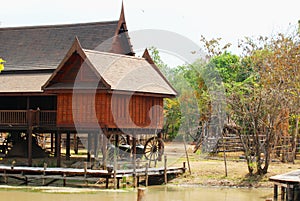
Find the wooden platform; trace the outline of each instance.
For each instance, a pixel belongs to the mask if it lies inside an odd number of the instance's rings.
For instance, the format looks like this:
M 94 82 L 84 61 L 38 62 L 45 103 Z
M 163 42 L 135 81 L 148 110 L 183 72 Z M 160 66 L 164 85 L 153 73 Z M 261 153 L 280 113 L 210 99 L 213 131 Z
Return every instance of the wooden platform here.
M 9 178 L 22 182 L 17 185 L 39 185 L 46 186 L 58 181 L 63 181 L 63 186 L 66 186 L 68 180 L 77 181 L 82 182 L 83 185 L 88 186 L 89 181 L 91 185 L 98 184 L 101 180 L 105 182 L 105 187 L 108 188 L 109 187 L 109 183 L 112 179 L 114 184 L 118 189 L 120 180 L 125 178 L 132 177 L 137 181 L 137 187 L 138 185 L 140 177 L 144 177 L 146 181 L 145 182 L 147 185 L 148 181 L 148 177 L 155 176 L 164 178 L 165 176 L 172 175 L 177 175 L 185 173 L 185 167 L 169 167 L 165 169 L 164 167 L 160 168 L 141 168 L 134 170 L 133 169 L 112 171 L 104 170 L 81 169 L 73 168 L 65 168 L 23 167 L 15 167 L 0 165 L 0 176 L 4 178 L 4 183 L 9 184 Z
M 282 189 L 281 190 L 281 200 L 296 201 L 300 200 L 300 170 L 296 170 L 291 172 L 279 175 L 273 176 L 268 179 L 273 182 L 274 182 L 274 200 L 277 200 L 278 198 L 278 188 Z

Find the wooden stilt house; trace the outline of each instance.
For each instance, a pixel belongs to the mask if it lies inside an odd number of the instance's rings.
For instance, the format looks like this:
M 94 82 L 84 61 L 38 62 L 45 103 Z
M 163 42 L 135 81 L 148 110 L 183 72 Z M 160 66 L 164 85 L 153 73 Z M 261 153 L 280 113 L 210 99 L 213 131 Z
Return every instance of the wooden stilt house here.
M 163 98 L 176 96 L 176 92 L 154 64 L 146 50 L 142 58 L 135 57 L 128 35 L 123 6 L 119 21 L 76 24 L 28 27 L 6 28 L 0 28 L 0 57 L 6 60 L 5 70 L 0 74 L 0 132 L 5 132 L 18 137 L 21 133 L 25 134 L 27 144 L 25 155 L 28 159 L 28 166 L 32 165 L 33 151 L 33 133 L 51 133 L 51 138 L 55 139 L 55 154 L 57 158 L 57 165 L 60 166 L 61 140 L 62 133 L 67 135 L 66 154 L 68 158 L 70 154 L 70 133 L 87 133 L 89 141 L 98 141 L 100 136 L 108 136 L 112 134 L 135 134 L 155 133 L 163 127 Z

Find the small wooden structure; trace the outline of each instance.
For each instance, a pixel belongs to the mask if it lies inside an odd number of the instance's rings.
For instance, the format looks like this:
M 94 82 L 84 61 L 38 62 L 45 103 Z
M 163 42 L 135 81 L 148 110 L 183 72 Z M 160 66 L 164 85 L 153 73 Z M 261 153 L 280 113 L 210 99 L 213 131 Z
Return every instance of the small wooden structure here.
M 0 56 L 6 60 L 5 70 L 0 74 L 0 132 L 9 133 L 14 136 L 26 135 L 27 149 L 28 166 L 32 165 L 33 152 L 32 147 L 33 140 L 32 135 L 42 133 L 51 133 L 51 150 L 53 147 L 57 161 L 57 166 L 61 166 L 61 135 L 66 134 L 66 159 L 70 158 L 70 134 L 86 134 L 88 139 L 87 147 L 88 151 L 87 159 L 89 162 L 92 152 L 96 157 L 100 146 L 105 161 L 107 140 L 110 136 L 115 135 L 116 141 L 123 134 L 130 136 L 134 155 L 136 151 L 136 139 L 138 134 L 157 134 L 163 127 L 163 99 L 167 97 L 175 97 L 177 93 L 157 68 L 146 50 L 142 58 L 135 57 L 128 34 L 123 5 L 119 21 L 65 25 L 59 25 L 30 27 L 0 28 L 0 41 L 1 45 Z M 155 145 L 149 149 L 156 152 L 160 147 Z
M 274 182 L 274 200 L 277 200 L 278 198 L 279 192 L 278 194 L 278 189 L 280 189 L 281 195 L 281 200 L 293 201 L 297 201 L 300 200 L 300 170 L 296 170 L 291 172 L 279 175 L 273 176 L 268 179 L 273 182 Z
M 116 172 L 105 170 L 94 170 L 85 168 L 81 169 L 75 168 L 53 168 L 45 166 L 43 167 L 20 167 L 8 166 L 0 165 L 0 175 L 3 179 L 5 184 L 9 184 L 9 179 L 18 180 L 21 185 L 40 185 L 47 186 L 52 184 L 56 182 L 62 181 L 62 186 L 67 186 L 69 181 L 69 185 L 73 185 L 75 180 L 77 185 L 82 185 L 96 187 L 101 187 L 101 179 L 105 183 L 105 187 L 109 189 L 109 184 L 113 179 L 115 184 L 116 188 L 120 188 L 120 180 L 124 180 L 124 178 L 132 177 L 132 178 L 136 177 L 137 178 L 135 182 L 137 184 L 132 184 L 134 187 L 139 186 L 140 178 L 144 178 L 145 182 L 145 186 L 148 186 L 148 177 L 167 177 L 173 175 L 183 174 L 185 171 L 185 167 L 169 167 L 165 169 L 164 167 L 158 168 L 154 168 L 140 167 L 134 170 L 133 169 L 121 170 L 116 170 Z

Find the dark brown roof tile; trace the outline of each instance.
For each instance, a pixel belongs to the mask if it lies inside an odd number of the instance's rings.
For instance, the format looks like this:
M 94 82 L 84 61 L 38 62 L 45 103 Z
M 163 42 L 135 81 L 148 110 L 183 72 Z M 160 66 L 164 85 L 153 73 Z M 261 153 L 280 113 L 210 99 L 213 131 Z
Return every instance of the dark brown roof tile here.
M 6 60 L 5 67 L 5 71 L 10 70 L 20 70 L 43 69 L 55 69 L 66 54 L 75 38 L 76 35 L 81 42 L 82 47 L 88 49 L 97 49 L 96 47 L 108 39 L 114 36 L 118 27 L 118 21 L 111 21 L 109 22 L 83 23 L 79 24 L 57 25 L 41 26 L 6 28 L 0 28 L 0 57 Z M 106 52 L 110 51 L 112 39 L 103 46 L 99 49 Z M 123 50 L 125 55 L 129 52 L 131 47 L 127 47 L 127 50 Z

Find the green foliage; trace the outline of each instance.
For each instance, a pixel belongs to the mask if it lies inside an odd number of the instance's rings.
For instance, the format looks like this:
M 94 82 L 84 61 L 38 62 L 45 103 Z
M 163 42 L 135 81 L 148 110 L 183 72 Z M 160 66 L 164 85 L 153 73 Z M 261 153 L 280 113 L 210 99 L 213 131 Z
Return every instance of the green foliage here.
M 4 67 L 5 59 L 4 61 L 1 57 L 0 59 L 0 73 L 3 69 L 4 71 Z
M 240 68 L 239 64 L 240 64 L 239 60 L 240 60 L 238 56 L 227 52 L 225 52 L 222 54 L 211 58 L 210 63 L 214 65 L 215 69 L 217 70 L 221 77 L 223 81 L 223 82 L 227 83 L 232 81 L 236 81 L 240 76 Z
M 164 124 L 164 132 L 168 135 L 169 139 L 173 139 L 183 134 L 190 133 L 190 134 L 194 131 L 190 129 L 196 126 L 193 125 L 198 125 L 199 119 L 199 114 L 197 104 L 197 98 L 195 95 L 194 91 L 199 88 L 197 85 L 197 80 L 198 76 L 196 71 L 190 66 L 179 66 L 175 68 L 170 68 L 162 61 L 160 56 L 158 50 L 154 48 L 150 48 L 150 53 L 152 58 L 155 63 L 177 91 L 179 95 L 178 97 L 171 99 L 165 99 L 164 110 L 165 123 Z M 191 86 L 189 83 L 194 81 L 194 86 Z
M 170 138 L 168 139 L 173 139 L 177 136 L 181 123 L 181 114 L 179 98 L 172 98 L 174 99 L 166 98 L 164 104 L 164 118 L 165 120 L 163 129 L 165 134 Z M 175 89 L 179 88 L 180 86 L 180 82 L 176 82 L 175 80 L 181 80 L 177 78 L 179 77 L 173 77 L 176 76 L 180 76 L 175 71 L 167 66 L 162 60 L 159 54 L 159 51 L 154 47 L 150 47 L 149 50 L 150 55 L 154 62 L 167 79 L 168 79 Z
M 176 138 L 177 135 L 180 127 L 180 119 L 181 117 L 180 104 L 177 98 L 173 99 L 171 99 L 167 98 L 166 100 L 165 98 L 164 109 L 164 115 L 165 119 L 164 128 L 165 133 L 168 134 L 170 140 Z
M 193 64 L 180 66 L 172 69 L 162 62 L 158 51 L 153 49 L 152 56 L 159 67 L 179 93 L 179 97 L 175 99 L 166 100 L 165 109 L 166 125 L 169 135 L 173 138 L 180 132 L 179 128 L 183 128 L 183 131 L 192 133 L 190 125 L 203 125 L 203 122 L 209 122 L 213 111 L 213 90 L 224 87 L 227 105 L 226 110 L 227 118 L 237 126 L 240 130 L 240 136 L 244 147 L 249 173 L 255 172 L 259 174 L 264 174 L 267 172 L 271 158 L 271 151 L 276 146 L 281 135 L 291 135 L 292 130 L 294 138 L 299 132 L 300 96 L 300 72 L 299 68 L 300 64 L 299 56 L 300 50 L 300 34 L 278 34 L 272 37 L 246 38 L 240 42 L 240 48 L 244 51 L 241 57 L 226 51 L 230 44 L 228 44 L 223 47 L 220 46 L 220 39 L 215 39 L 207 41 L 203 36 L 201 40 L 204 44 L 208 53 L 209 62 L 199 60 Z M 266 136 L 263 142 L 260 137 L 262 135 Z M 286 127 L 287 122 L 293 125 Z M 198 113 L 198 116 L 193 114 Z

